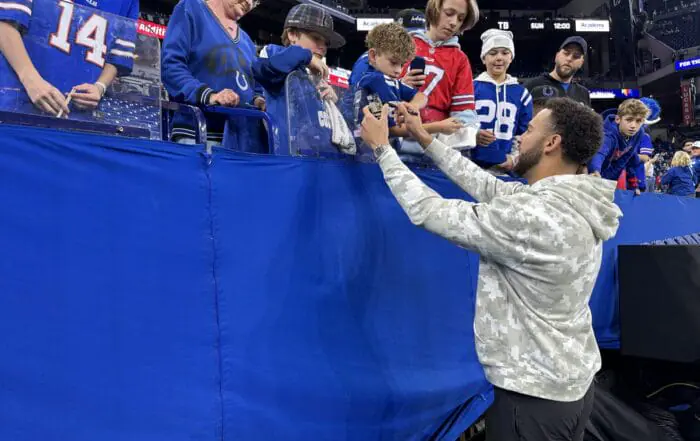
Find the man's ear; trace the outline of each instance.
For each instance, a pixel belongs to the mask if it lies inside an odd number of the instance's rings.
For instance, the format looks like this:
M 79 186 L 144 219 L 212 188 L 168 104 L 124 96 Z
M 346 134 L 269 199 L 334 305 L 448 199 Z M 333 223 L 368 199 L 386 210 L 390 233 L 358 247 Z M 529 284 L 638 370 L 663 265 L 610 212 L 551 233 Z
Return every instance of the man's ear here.
M 561 143 L 562 139 L 560 134 L 552 134 L 545 139 L 544 152 L 546 154 L 550 154 L 558 149 L 561 150 Z
M 619 115 L 616 115 L 615 118 L 615 123 L 619 125 L 621 121 L 621 119 Z

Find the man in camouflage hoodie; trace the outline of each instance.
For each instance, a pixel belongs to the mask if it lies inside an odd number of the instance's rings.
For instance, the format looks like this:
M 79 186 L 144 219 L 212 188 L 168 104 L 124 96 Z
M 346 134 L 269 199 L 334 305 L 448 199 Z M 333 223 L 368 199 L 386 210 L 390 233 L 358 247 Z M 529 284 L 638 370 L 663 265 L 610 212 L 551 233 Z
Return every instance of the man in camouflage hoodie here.
M 388 186 L 413 223 L 480 254 L 480 270 L 474 328 L 477 353 L 488 379 L 495 387 L 495 402 L 487 414 L 487 438 L 496 441 L 525 440 L 581 440 L 593 403 L 593 380 L 602 363 L 593 331 L 589 301 L 601 263 L 603 242 L 616 234 L 622 212 L 613 202 L 616 183 L 581 173 L 583 167 L 596 152 L 602 141 L 602 119 L 591 110 L 567 98 L 549 100 L 546 106 L 531 122 L 521 141 L 519 158 L 514 171 L 527 179 L 530 185 L 503 182 L 482 170 L 468 159 L 434 139 L 423 130 L 419 118 L 402 103 L 398 110 L 410 132 L 444 173 L 479 203 L 445 199 L 427 186 L 402 163 L 394 150 L 387 146 L 386 122 L 365 115 L 362 137 L 373 149 Z

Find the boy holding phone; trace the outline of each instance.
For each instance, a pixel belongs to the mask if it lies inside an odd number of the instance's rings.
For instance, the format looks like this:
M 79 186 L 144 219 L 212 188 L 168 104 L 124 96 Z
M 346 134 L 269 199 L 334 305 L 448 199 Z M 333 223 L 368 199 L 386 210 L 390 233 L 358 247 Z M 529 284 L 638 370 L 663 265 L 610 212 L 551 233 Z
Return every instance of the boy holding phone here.
M 362 118 L 361 108 L 365 105 L 363 98 L 366 94 L 366 101 L 376 106 L 380 112 L 382 104 L 389 104 L 399 102 L 409 103 L 409 108 L 416 111 L 424 107 L 428 101 L 426 95 L 404 84 L 399 81 L 403 66 L 415 56 L 415 47 L 411 36 L 402 26 L 396 23 L 388 23 L 377 26 L 370 31 L 366 39 L 369 65 L 367 70 L 357 83 L 355 92 L 358 114 L 358 128 Z M 425 125 L 426 130 L 430 133 L 452 133 L 460 128 L 461 124 L 453 117 L 443 121 Z M 408 135 L 407 130 L 390 115 L 389 119 L 390 133 L 392 137 L 404 137 Z

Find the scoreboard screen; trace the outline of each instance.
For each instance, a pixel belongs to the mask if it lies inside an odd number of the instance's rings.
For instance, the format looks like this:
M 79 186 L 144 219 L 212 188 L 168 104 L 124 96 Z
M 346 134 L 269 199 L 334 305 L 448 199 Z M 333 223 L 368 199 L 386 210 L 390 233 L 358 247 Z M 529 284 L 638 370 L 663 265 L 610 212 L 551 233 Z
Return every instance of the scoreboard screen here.
M 489 20 L 488 26 L 517 33 L 522 32 L 581 32 L 585 33 L 594 32 L 609 32 L 609 22 L 605 20 L 553 19 L 533 19 L 523 18 L 509 19 L 497 18 L 493 20 Z

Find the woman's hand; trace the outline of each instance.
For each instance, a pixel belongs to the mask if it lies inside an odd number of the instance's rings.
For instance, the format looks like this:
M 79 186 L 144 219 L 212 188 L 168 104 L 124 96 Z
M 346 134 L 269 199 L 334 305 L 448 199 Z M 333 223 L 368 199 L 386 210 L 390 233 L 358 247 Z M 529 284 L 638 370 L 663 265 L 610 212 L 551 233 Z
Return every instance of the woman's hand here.
M 226 107 L 235 107 L 239 105 L 240 101 L 240 96 L 230 89 L 224 89 L 217 93 L 212 94 L 209 99 L 209 105 L 220 105 Z
M 265 98 L 261 96 L 257 96 L 254 100 L 253 105 L 260 110 L 264 112 L 266 109 L 266 102 Z

